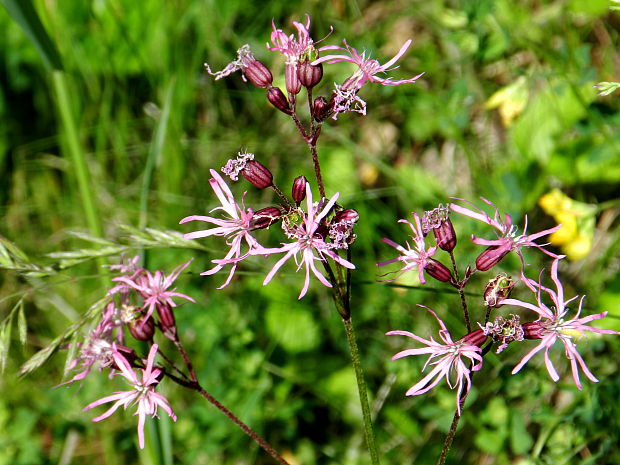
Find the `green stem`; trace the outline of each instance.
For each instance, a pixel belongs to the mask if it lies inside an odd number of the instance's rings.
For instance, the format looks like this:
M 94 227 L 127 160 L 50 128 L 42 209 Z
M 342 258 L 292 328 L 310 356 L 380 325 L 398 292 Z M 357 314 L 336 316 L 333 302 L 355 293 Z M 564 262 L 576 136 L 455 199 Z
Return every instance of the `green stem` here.
M 66 148 L 77 183 L 83 210 L 89 231 L 94 237 L 103 237 L 103 231 L 97 206 L 95 200 L 95 190 L 91 181 L 85 154 L 80 143 L 76 121 L 72 111 L 71 97 L 67 87 L 66 74 L 61 71 L 53 71 L 51 76 L 56 97 L 56 102 L 66 143 Z M 103 258 L 97 258 L 96 262 L 99 269 L 104 263 Z
M 366 442 L 370 453 L 371 459 L 373 465 L 379 465 L 380 463 L 375 440 L 370 409 L 368 400 L 367 389 L 362 368 L 354 329 L 350 317 L 342 320 L 343 321 L 352 359 L 353 366 L 355 371 L 356 378 L 363 418 Z

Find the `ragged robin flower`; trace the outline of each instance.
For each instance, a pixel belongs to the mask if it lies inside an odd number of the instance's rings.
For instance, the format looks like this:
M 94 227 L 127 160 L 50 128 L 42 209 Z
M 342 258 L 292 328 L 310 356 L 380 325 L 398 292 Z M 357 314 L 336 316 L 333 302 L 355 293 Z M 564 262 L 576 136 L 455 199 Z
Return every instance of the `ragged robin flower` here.
M 518 234 L 518 227 L 512 223 L 512 218 L 507 214 L 502 218 L 497 207 L 489 201 L 483 198 L 481 199 L 495 210 L 492 218 L 486 213 L 469 202 L 462 199 L 454 199 L 470 204 L 474 209 L 466 208 L 453 203 L 449 207 L 457 213 L 482 221 L 496 229 L 497 239 L 491 239 L 478 238 L 472 235 L 472 243 L 488 246 L 486 250 L 480 254 L 476 260 L 476 268 L 481 271 L 487 271 L 498 263 L 511 251 L 515 251 L 521 260 L 522 268 L 526 265 L 520 249 L 524 247 L 534 247 L 553 258 L 559 257 L 543 247 L 548 244 L 537 244 L 535 240 L 559 230 L 560 225 L 532 234 L 526 234 L 527 228 L 527 215 L 524 223 L 523 234 Z
M 354 265 L 340 256 L 332 250 L 331 243 L 325 241 L 327 237 L 322 236 L 318 231 L 324 218 L 328 215 L 339 197 L 338 192 L 321 209 L 313 204 L 312 192 L 309 183 L 306 183 L 306 198 L 307 212 L 303 213 L 300 224 L 284 222 L 283 227 L 287 236 L 295 241 L 285 244 L 281 248 L 269 249 L 264 249 L 254 252 L 256 254 L 267 255 L 275 253 L 286 253 L 275 265 L 264 280 L 263 284 L 267 285 L 286 261 L 294 257 L 298 271 L 304 266 L 306 277 L 299 298 L 300 300 L 306 293 L 309 286 L 311 272 L 323 284 L 328 287 L 333 286 L 322 273 L 316 268 L 316 262 L 324 262 L 329 258 L 340 265 L 350 269 L 355 269 Z
M 241 207 L 236 201 L 229 187 L 219 174 L 214 170 L 209 170 L 212 177 L 209 181 L 212 188 L 222 205 L 210 211 L 220 211 L 224 213 L 225 218 L 218 218 L 210 216 L 194 215 L 183 218 L 179 224 L 183 224 L 190 221 L 200 221 L 215 225 L 215 227 L 184 234 L 183 238 L 192 239 L 214 236 L 225 237 L 229 250 L 223 259 L 213 260 L 216 266 L 200 274 L 205 275 L 213 275 L 227 265 L 231 265 L 231 269 L 225 283 L 218 288 L 223 288 L 229 284 L 236 270 L 238 263 L 246 258 L 255 250 L 261 248 L 257 241 L 250 233 L 253 228 L 252 221 L 254 213 L 251 208 L 246 210 L 242 202 Z M 248 245 L 248 250 L 243 254 L 241 249 L 244 242 Z
M 144 449 L 144 428 L 146 416 L 156 417 L 159 406 L 176 422 L 176 417 L 165 397 L 155 392 L 155 387 L 159 382 L 159 378 L 162 373 L 161 369 L 153 367 L 154 359 L 158 348 L 157 344 L 153 344 L 148 355 L 145 368 L 141 370 L 141 377 L 134 371 L 127 360 L 117 351 L 112 352 L 118 373 L 126 379 L 133 388 L 128 391 L 120 391 L 91 403 L 83 409 L 85 411 L 106 403 L 113 402 L 115 403 L 104 413 L 94 418 L 93 422 L 97 422 L 109 417 L 121 406 L 125 409 L 133 405 L 138 405 L 134 415 L 138 415 L 138 436 L 140 449 Z
M 380 77 L 379 73 L 386 73 L 398 67 L 394 65 L 405 53 L 413 41 L 411 39 L 406 41 L 397 54 L 390 60 L 382 65 L 376 59 L 366 58 L 366 52 L 360 53 L 343 40 L 345 47 L 335 46 L 325 46 L 320 50 L 333 50 L 345 52 L 345 54 L 331 54 L 323 56 L 313 61 L 313 65 L 324 63 L 331 64 L 341 62 L 348 62 L 356 65 L 358 69 L 341 85 L 337 85 L 333 97 L 333 103 L 334 119 L 340 112 L 352 111 L 366 115 L 366 103 L 356 94 L 366 82 L 378 83 L 387 86 L 394 86 L 414 82 L 425 73 L 421 73 L 411 78 L 402 80 L 394 80 L 390 77 Z
M 575 315 L 570 318 L 568 305 L 579 297 L 576 296 L 564 301 L 564 288 L 558 277 L 558 258 L 553 263 L 551 269 L 551 278 L 556 287 L 555 291 L 546 287 L 539 283 L 531 282 L 536 289 L 536 303 L 531 303 L 515 299 L 506 299 L 500 302 L 504 305 L 514 305 L 531 310 L 539 316 L 539 320 L 523 324 L 524 338 L 540 340 L 539 344 L 524 356 L 512 371 L 513 374 L 519 372 L 528 361 L 536 354 L 544 349 L 544 358 L 546 367 L 551 378 L 557 383 L 560 378 L 549 356 L 550 350 L 558 340 L 564 347 L 565 356 L 570 362 L 573 378 L 578 389 L 582 389 L 579 374 L 579 367 L 587 378 L 594 382 L 598 382 L 597 378 L 591 373 L 577 349 L 575 344 L 584 338 L 586 332 L 590 332 L 602 334 L 620 334 L 616 331 L 590 327 L 587 323 L 605 317 L 607 312 L 595 314 L 580 318 L 584 296 L 579 301 L 578 307 Z M 542 301 L 545 294 L 551 299 L 553 306 L 548 306 Z
M 397 330 L 387 332 L 386 335 L 399 335 L 406 336 L 425 345 L 427 347 L 403 350 L 394 355 L 391 360 L 396 360 L 406 356 L 425 355 L 429 356 L 424 366 L 423 371 L 430 365 L 432 369 L 424 378 L 414 385 L 406 392 L 406 396 L 415 396 L 423 394 L 429 391 L 438 384 L 444 378 L 451 389 L 457 389 L 456 399 L 457 409 L 460 416 L 463 396 L 468 392 L 471 386 L 471 372 L 481 370 L 483 359 L 481 353 L 481 347 L 487 338 L 482 329 L 478 329 L 458 340 L 454 341 L 442 320 L 438 317 L 434 311 L 422 305 L 418 305 L 429 311 L 439 323 L 440 329 L 438 333 L 442 342 L 437 342 L 433 338 L 425 339 L 410 332 Z

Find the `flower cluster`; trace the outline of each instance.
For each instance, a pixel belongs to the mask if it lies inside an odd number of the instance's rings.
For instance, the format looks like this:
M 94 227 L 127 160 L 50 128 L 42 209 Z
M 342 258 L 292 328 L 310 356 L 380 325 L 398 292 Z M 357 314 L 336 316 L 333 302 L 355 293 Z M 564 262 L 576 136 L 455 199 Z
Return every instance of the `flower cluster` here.
M 335 84 L 330 98 L 317 97 L 312 104 L 314 120 L 321 122 L 331 116 L 336 119 L 340 113 L 351 112 L 366 114 L 366 102 L 359 97 L 358 92 L 367 82 L 376 83 L 386 86 L 394 86 L 416 82 L 424 73 L 407 79 L 397 80 L 382 75 L 397 68 L 396 63 L 406 52 L 412 43 L 411 39 L 407 40 L 393 58 L 382 64 L 377 60 L 370 58 L 365 51 L 361 53 L 344 40 L 344 46 L 332 45 L 315 46 L 327 38 L 315 42 L 310 35 L 310 19 L 307 15 L 305 23 L 293 21 L 293 25 L 298 34 L 287 35 L 272 22 L 271 43 L 267 43 L 267 49 L 282 54 L 285 59 L 285 85 L 288 97 L 278 88 L 272 86 L 273 78 L 271 71 L 261 62 L 257 60 L 247 44 L 241 47 L 237 53 L 238 57 L 221 71 L 213 72 L 207 63 L 205 69 L 218 80 L 240 70 L 245 78 L 258 87 L 267 88 L 267 98 L 278 110 L 291 115 L 295 106 L 296 96 L 301 90 L 302 86 L 311 89 L 319 83 L 323 76 L 323 64 L 329 65 L 341 62 L 356 64 L 357 69 L 340 84 Z M 322 51 L 329 53 L 321 56 Z M 328 36 L 334 31 L 332 27 Z
M 68 368 L 80 370 L 66 384 L 84 379 L 91 371 L 93 367 L 110 370 L 110 376 L 121 375 L 133 386 L 129 391 L 117 392 L 89 404 L 84 411 L 109 402 L 114 402 L 111 408 L 101 415 L 92 420 L 96 422 L 107 418 L 121 406 L 125 409 L 133 405 L 137 406 L 135 415 L 139 415 L 138 432 L 140 448 L 144 447 L 144 426 L 146 415 L 156 417 L 159 406 L 176 422 L 176 418 L 168 402 L 162 395 L 155 392 L 155 387 L 161 381 L 164 372 L 162 368 L 154 367 L 154 361 L 159 346 L 153 342 L 156 329 L 160 329 L 165 338 L 178 342 L 175 318 L 172 309 L 178 305 L 174 299 L 178 297 L 194 303 L 194 299 L 171 288 L 174 282 L 191 261 L 184 263 L 167 276 L 159 270 L 153 273 L 137 265 L 139 257 L 136 256 L 127 263 L 110 266 L 112 270 L 118 271 L 120 275 L 112 279 L 116 286 L 108 291 L 108 302 L 104 307 L 99 321 L 96 327 L 80 345 L 79 355 Z M 148 342 L 151 346 L 148 356 L 144 360 L 126 343 L 125 328 L 134 339 Z M 141 375 L 135 373 L 134 368 L 139 368 Z
M 330 199 L 321 199 L 319 203 L 314 202 L 310 185 L 301 175 L 292 186 L 292 198 L 296 205 L 286 199 L 283 205 L 266 207 L 256 211 L 237 202 L 227 184 L 215 170 L 211 170 L 210 183 L 222 206 L 212 209 L 223 213 L 220 217 L 192 215 L 181 220 L 181 224 L 192 221 L 203 221 L 215 227 L 184 234 L 185 238 L 191 239 L 214 236 L 225 237 L 229 250 L 223 258 L 213 260 L 216 266 L 200 274 L 209 275 L 216 273 L 228 264 L 231 268 L 226 280 L 220 288 L 227 286 L 231 281 L 239 263 L 252 255 L 265 257 L 275 254 L 284 253 L 283 257 L 278 260 L 264 280 L 265 285 L 269 283 L 278 271 L 289 259 L 294 258 L 298 271 L 303 267 L 305 271 L 305 280 L 299 298 L 305 295 L 309 287 L 311 273 L 328 288 L 333 285 L 316 266 L 317 261 L 329 268 L 328 259 L 346 268 L 352 269 L 356 267 L 337 253 L 338 249 L 346 248 L 355 238 L 352 230 L 358 216 L 354 210 L 337 207 L 338 192 Z M 240 173 L 251 183 L 256 186 L 268 187 L 259 182 L 266 168 L 261 164 L 262 169 L 253 169 L 248 173 L 247 154 L 242 154 L 237 160 L 229 161 L 223 171 L 236 175 Z M 261 245 L 254 236 L 256 231 L 266 228 L 281 220 L 283 232 L 288 242 L 284 242 L 278 248 L 267 248 Z M 305 211 L 297 205 L 305 199 L 306 203 Z M 303 185 L 303 191 L 300 187 L 299 179 Z M 228 169 L 234 165 L 235 169 Z
M 407 391 L 407 395 L 419 395 L 427 392 L 445 378 L 451 389 L 457 389 L 457 409 L 460 415 L 460 406 L 471 385 L 471 372 L 482 369 L 483 355 L 497 342 L 497 353 L 502 352 L 510 343 L 528 340 L 540 340 L 539 344 L 528 352 L 511 372 L 516 375 L 535 354 L 544 350 L 544 360 L 551 379 L 557 382 L 560 377 L 550 357 L 550 349 L 559 342 L 563 346 L 565 356 L 569 360 L 574 382 L 578 389 L 582 389 L 579 373 L 583 372 L 587 378 L 594 382 L 598 381 L 588 368 L 576 347 L 586 333 L 620 334 L 616 331 L 591 327 L 587 323 L 606 317 L 606 312 L 580 317 L 584 296 L 579 299 L 577 311 L 572 311 L 568 305 L 579 297 L 565 299 L 563 286 L 558 277 L 558 267 L 562 258 L 535 241 L 558 230 L 560 226 L 527 235 L 527 216 L 523 234 L 519 234 L 509 215 L 500 215 L 499 210 L 490 201 L 482 200 L 494 209 L 493 217 L 475 207 L 471 209 L 452 203 L 448 209 L 442 206 L 424 214 L 422 220 L 413 212 L 414 224 L 404 220 L 398 221 L 410 225 L 413 245 L 402 246 L 385 237 L 383 241 L 400 252 L 399 257 L 377 264 L 381 266 L 397 262 L 403 263 L 396 276 L 409 271 L 416 271 L 421 284 L 425 284 L 424 273 L 442 282 L 448 282 L 458 290 L 464 303 L 465 296 L 463 290 L 474 273 L 488 271 L 499 263 L 509 252 L 514 251 L 521 260 L 520 280 L 534 295 L 534 303 L 509 297 L 517 282 L 503 272 L 489 281 L 484 290 L 481 301 L 486 308 L 486 317 L 479 327 L 455 342 L 444 324 L 432 310 L 428 309 L 440 324 L 439 334 L 444 344 L 423 338 L 407 331 L 389 331 L 387 335 L 403 335 L 427 346 L 423 348 L 403 350 L 394 356 L 393 360 L 406 356 L 430 354 L 424 369 L 429 365 L 434 367 L 425 377 Z M 475 267 L 468 266 L 464 278 L 460 281 L 453 253 L 457 243 L 456 234 L 449 217 L 451 211 L 483 222 L 496 230 L 497 239 L 484 239 L 472 236 L 472 243 L 488 247 L 475 259 Z M 555 289 L 544 286 L 540 277 L 538 281 L 527 278 L 524 271 L 526 265 L 521 251 L 521 247 L 532 247 L 553 258 L 550 274 Z M 533 319 L 513 314 L 508 317 L 500 315 L 489 321 L 491 310 L 504 306 L 513 306 L 528 310 L 537 319 L 522 323 L 521 318 Z M 454 274 L 434 258 L 439 248 L 450 253 Z M 426 238 L 430 231 L 434 232 L 435 245 L 429 245 Z M 468 313 L 464 307 L 466 324 L 469 328 Z M 545 304 L 544 299 L 551 300 L 551 305 Z

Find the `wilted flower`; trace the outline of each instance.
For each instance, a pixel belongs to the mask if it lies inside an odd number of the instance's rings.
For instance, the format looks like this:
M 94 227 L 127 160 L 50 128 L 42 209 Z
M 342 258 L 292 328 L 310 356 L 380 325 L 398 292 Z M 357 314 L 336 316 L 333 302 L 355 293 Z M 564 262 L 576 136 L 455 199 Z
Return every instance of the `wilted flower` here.
M 306 182 L 306 191 L 307 213 L 302 215 L 301 224 L 284 224 L 286 234 L 296 242 L 285 244 L 281 248 L 273 249 L 261 249 L 257 254 L 287 253 L 274 265 L 262 284 L 267 285 L 285 262 L 294 256 L 297 266 L 297 272 L 303 266 L 305 267 L 306 277 L 299 299 L 305 295 L 309 286 L 311 272 L 318 278 L 321 283 L 328 287 L 333 286 L 316 267 L 315 261 L 325 262 L 328 257 L 340 265 L 350 269 L 355 269 L 354 265 L 334 252 L 323 236 L 317 233 L 322 221 L 332 208 L 338 198 L 339 194 L 335 194 L 319 213 L 319 208 L 314 206 L 310 184 Z
M 251 51 L 250 46 L 246 44 L 237 50 L 238 58 L 230 63 L 222 70 L 214 73 L 206 62 L 204 65 L 206 70 L 210 75 L 214 76 L 216 81 L 223 78 L 239 70 L 243 71 L 243 79 L 247 79 L 253 84 L 258 87 L 265 88 L 270 86 L 273 79 L 270 70 L 262 63 L 256 59 Z
M 409 337 L 427 346 L 423 348 L 409 349 L 399 352 L 392 357 L 393 360 L 412 355 L 421 355 L 430 354 L 424 366 L 423 371 L 430 364 L 434 367 L 423 379 L 414 385 L 406 392 L 407 396 L 421 395 L 429 391 L 439 383 L 444 376 L 451 389 L 457 388 L 456 404 L 459 416 L 461 400 L 471 387 L 470 373 L 481 369 L 483 359 L 481 353 L 481 347 L 487 338 L 482 329 L 476 330 L 455 342 L 441 319 L 429 308 L 419 305 L 431 313 L 440 325 L 439 336 L 443 343 L 436 342 L 433 338 L 425 339 L 407 331 L 389 331 L 386 335 L 401 335 Z M 464 359 L 469 359 L 469 365 Z
M 547 229 L 537 233 L 527 235 L 527 216 L 525 216 L 525 224 L 521 235 L 517 234 L 517 228 L 514 224 L 513 226 L 511 216 L 505 213 L 503 221 L 496 206 L 488 200 L 482 198 L 483 201 L 494 209 L 494 217 L 492 218 L 483 211 L 479 209 L 469 202 L 462 199 L 455 199 L 468 203 L 474 207 L 477 211 L 454 204 L 450 204 L 450 208 L 456 212 L 483 222 L 493 227 L 498 230 L 497 239 L 490 240 L 476 237 L 472 235 L 472 241 L 476 244 L 489 246 L 476 260 L 476 267 L 483 272 L 491 268 L 504 258 L 506 254 L 513 250 L 518 254 L 523 266 L 525 265 L 524 259 L 520 250 L 521 247 L 535 247 L 553 258 L 557 258 L 559 256 L 543 248 L 546 244 L 538 244 L 534 241 L 541 237 L 552 233 L 560 228 L 559 225 L 553 228 Z
M 222 204 L 210 211 L 222 210 L 229 218 L 223 219 L 207 216 L 192 215 L 182 219 L 180 224 L 192 221 L 201 221 L 213 224 L 217 227 L 185 234 L 183 238 L 192 239 L 213 236 L 220 236 L 225 237 L 230 249 L 223 259 L 213 260 L 216 266 L 200 274 L 205 275 L 212 275 L 221 270 L 225 265 L 230 264 L 231 268 L 228 277 L 220 289 L 229 284 L 239 262 L 249 256 L 252 251 L 261 247 L 256 240 L 250 233 L 252 226 L 251 222 L 254 212 L 250 209 L 244 212 L 245 207 L 242 202 L 241 208 L 237 203 L 227 184 L 215 170 L 210 170 L 212 177 L 209 181 L 213 190 Z M 248 251 L 242 255 L 241 247 L 244 240 L 248 246 Z
M 483 326 L 479 324 L 485 335 L 490 337 L 497 342 L 501 342 L 496 352 L 499 354 L 507 347 L 510 342 L 517 341 L 522 341 L 524 338 L 524 331 L 523 327 L 520 323 L 520 317 L 517 315 L 511 315 L 511 318 L 507 319 L 501 316 L 496 317 L 493 322 L 488 322 Z
M 125 358 L 117 351 L 112 352 L 113 357 L 120 374 L 133 386 L 132 390 L 118 392 L 100 399 L 86 406 L 83 410 L 85 411 L 106 403 L 115 402 L 105 413 L 94 418 L 93 422 L 97 422 L 109 417 L 122 405 L 126 410 L 129 405 L 138 405 L 135 415 L 139 415 L 138 428 L 139 448 L 144 449 L 144 427 L 146 415 L 157 417 L 157 408 L 160 407 L 176 422 L 176 417 L 165 397 L 155 392 L 155 387 L 159 382 L 158 378 L 162 372 L 159 368 L 153 368 L 154 359 L 158 348 L 157 344 L 153 344 L 150 350 L 145 368 L 141 369 L 142 373 L 141 378 L 135 373 Z
M 537 300 L 536 304 L 530 303 L 515 299 L 505 299 L 501 303 L 505 305 L 516 305 L 536 312 L 540 316 L 537 321 L 523 324 L 525 339 L 541 339 L 540 344 L 526 354 L 511 373 L 516 374 L 535 354 L 544 349 L 545 353 L 545 364 L 551 378 L 555 381 L 559 381 L 559 376 L 549 356 L 549 350 L 558 340 L 564 345 L 565 355 L 570 362 L 574 381 L 578 388 L 582 389 L 579 377 L 579 366 L 588 379 L 594 382 L 599 382 L 590 371 L 576 348 L 576 343 L 583 337 L 585 332 L 591 332 L 603 334 L 620 334 L 616 331 L 596 328 L 586 325 L 591 321 L 604 318 L 608 312 L 601 313 L 579 318 L 585 296 L 581 297 L 576 314 L 573 318 L 568 319 L 569 309 L 567 305 L 579 296 L 573 297 L 565 301 L 563 286 L 557 275 L 559 260 L 554 260 L 551 269 L 551 278 L 557 288 L 556 292 L 537 283 L 533 283 L 537 288 L 536 296 Z M 551 298 L 553 304 L 550 308 L 542 302 L 543 291 Z

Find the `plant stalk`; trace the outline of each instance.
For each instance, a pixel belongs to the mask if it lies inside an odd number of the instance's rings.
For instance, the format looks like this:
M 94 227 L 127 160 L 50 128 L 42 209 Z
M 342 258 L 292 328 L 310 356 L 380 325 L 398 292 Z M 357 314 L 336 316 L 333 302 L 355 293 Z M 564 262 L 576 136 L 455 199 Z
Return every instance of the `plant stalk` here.
M 371 413 L 368 400 L 367 389 L 361 364 L 354 328 L 350 317 L 348 318 L 343 318 L 343 322 L 350 350 L 356 378 L 363 418 L 366 442 L 370 453 L 372 464 L 376 465 L 380 464 L 372 423 Z

